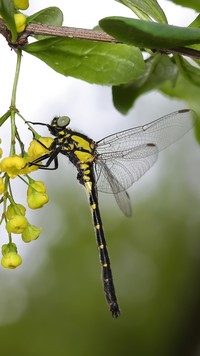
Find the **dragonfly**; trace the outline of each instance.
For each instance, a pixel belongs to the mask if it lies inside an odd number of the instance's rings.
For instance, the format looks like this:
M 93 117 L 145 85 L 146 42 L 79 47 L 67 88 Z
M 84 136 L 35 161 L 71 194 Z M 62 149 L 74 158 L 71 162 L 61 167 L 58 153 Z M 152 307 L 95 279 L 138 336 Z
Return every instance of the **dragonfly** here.
M 127 217 L 131 216 L 131 207 L 130 200 L 127 190 L 131 185 L 143 176 L 153 165 L 157 160 L 159 152 L 172 144 L 183 136 L 194 126 L 195 120 L 195 114 L 192 110 L 184 109 L 172 113 L 139 127 L 132 128 L 110 135 L 97 142 L 82 133 L 73 130 L 69 127 L 70 119 L 66 116 L 58 116 L 54 117 L 50 124 L 38 122 L 32 122 L 32 124 L 44 125 L 55 138 L 48 149 L 48 153 L 29 163 L 29 166 L 35 165 L 42 169 L 53 170 L 58 168 L 58 155 L 62 154 L 68 157 L 69 161 L 77 168 L 77 179 L 81 185 L 85 187 L 89 200 L 100 260 L 103 288 L 108 305 L 113 317 L 117 318 L 120 314 L 120 309 L 115 290 L 108 251 L 98 201 L 98 191 L 113 194 L 120 209 Z

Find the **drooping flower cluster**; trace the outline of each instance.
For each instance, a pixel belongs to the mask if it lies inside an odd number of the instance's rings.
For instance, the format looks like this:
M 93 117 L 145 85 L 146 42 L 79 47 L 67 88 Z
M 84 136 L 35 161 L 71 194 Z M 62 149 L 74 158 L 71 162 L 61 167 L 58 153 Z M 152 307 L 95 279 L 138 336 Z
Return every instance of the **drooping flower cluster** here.
M 26 208 L 22 205 L 15 202 L 12 187 L 12 180 L 20 178 L 27 184 L 27 204 L 30 209 L 38 209 L 44 206 L 49 200 L 44 183 L 41 181 L 36 181 L 28 175 L 39 167 L 36 165 L 29 165 L 28 163 L 37 159 L 47 153 L 49 153 L 48 149 L 53 141 L 53 139 L 49 137 L 41 137 L 37 134 L 37 139 L 33 139 L 30 144 L 26 153 L 21 149 L 21 154 L 15 154 L 15 143 L 11 142 L 13 155 L 11 154 L 7 157 L 2 158 L 3 152 L 2 148 L 0 147 L 0 173 L 0 200 L 2 208 L 3 208 L 1 222 L 5 222 L 5 227 L 8 234 L 8 243 L 2 246 L 2 258 L 1 263 L 3 267 L 13 269 L 19 266 L 23 262 L 20 256 L 17 252 L 17 246 L 12 241 L 12 234 L 17 235 L 21 235 L 22 240 L 25 242 L 30 242 L 38 238 L 43 228 L 30 224 L 26 216 Z M 35 130 L 34 133 L 35 138 Z
M 40 144 L 37 140 L 33 140 L 30 144 L 27 152 L 23 152 L 23 158 L 22 155 L 15 155 L 8 157 L 3 158 L 0 163 L 0 168 L 1 172 L 6 172 L 7 174 L 10 178 L 14 178 L 21 174 L 27 174 L 39 168 L 36 166 L 30 166 L 26 163 L 31 162 L 46 153 L 48 153 L 48 151 L 47 147 L 49 147 L 53 140 L 52 138 L 48 137 L 40 137 Z
M 32 171 L 37 170 L 43 155 L 48 154 L 53 139 L 48 137 L 40 137 L 30 124 L 25 120 L 16 108 L 16 94 L 20 70 L 22 53 L 21 49 L 17 45 L 16 49 L 17 59 L 12 91 L 11 102 L 9 109 L 0 119 L 0 130 L 6 120 L 10 119 L 11 128 L 10 137 L 11 135 L 9 154 L 4 154 L 0 146 L 0 207 L 2 207 L 2 213 L 0 219 L 0 224 L 4 223 L 8 236 L 8 242 L 2 246 L 2 256 L 1 263 L 3 267 L 11 269 L 15 268 L 21 264 L 22 260 L 17 250 L 17 246 L 13 241 L 13 237 L 20 235 L 23 242 L 29 242 L 37 239 L 43 229 L 33 225 L 28 221 L 26 214 L 26 208 L 21 204 L 16 202 L 13 185 L 13 179 L 20 179 L 26 184 L 27 204 L 30 209 L 38 209 L 44 206 L 48 201 L 48 197 L 44 183 L 40 181 L 36 181 L 29 176 Z M 24 31 L 28 21 L 26 17 L 23 13 L 29 6 L 29 0 L 11 0 L 7 1 L 3 1 L 0 7 L 0 19 L 3 19 L 9 31 L 12 45 L 15 44 L 17 34 L 21 34 Z M 16 116 L 18 116 L 26 123 L 33 134 L 33 139 L 26 151 L 24 148 L 24 144 L 17 129 Z M 36 160 L 35 165 L 29 163 Z M 5 143 L 0 140 L 0 145 Z

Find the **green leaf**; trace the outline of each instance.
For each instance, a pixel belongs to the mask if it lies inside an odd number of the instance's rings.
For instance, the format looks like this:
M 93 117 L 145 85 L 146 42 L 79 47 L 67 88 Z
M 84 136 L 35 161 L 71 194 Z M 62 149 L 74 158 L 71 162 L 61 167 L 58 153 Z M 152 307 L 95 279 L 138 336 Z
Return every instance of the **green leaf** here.
M 198 15 L 195 19 L 189 26 L 189 27 L 196 28 L 200 28 L 200 15 Z
M 128 112 L 133 105 L 135 101 L 138 97 L 151 90 L 159 88 L 165 81 L 170 81 L 173 83 L 175 83 L 178 73 L 178 69 L 177 67 L 168 56 L 159 54 L 154 57 L 152 57 L 147 61 L 146 66 L 146 70 L 143 75 L 142 75 L 132 82 L 126 85 L 114 86 L 112 90 L 113 94 L 113 101 L 115 106 L 117 110 L 124 114 Z
M 165 94 L 171 97 L 180 99 L 186 101 L 191 108 L 197 113 L 198 119 L 195 128 L 195 132 L 197 140 L 200 144 L 200 107 L 199 103 L 200 93 L 200 87 L 196 85 L 194 85 L 191 81 L 186 79 L 182 74 L 180 71 L 175 86 L 169 82 L 165 82 L 160 88 L 161 91 Z
M 128 7 L 141 19 L 146 20 L 150 20 L 150 22 L 152 18 L 157 21 L 163 23 L 167 23 L 167 19 L 164 12 L 156 0 L 115 0 L 123 4 Z
M 84 80 L 91 83 L 110 85 L 116 85 L 130 81 L 142 74 L 145 68 L 145 65 L 140 50 L 136 48 L 122 44 L 95 42 L 96 41 L 74 39 L 70 38 L 58 38 L 57 37 L 43 40 L 25 46 L 24 50 L 42 60 L 52 68 L 58 72 L 66 76 L 70 76 Z
M 48 25 L 57 26 L 61 26 L 63 22 L 63 14 L 61 10 L 57 7 L 48 7 L 32 15 L 27 18 L 27 24 L 34 23 L 44 24 Z
M 183 76 L 184 76 L 194 84 L 198 86 L 200 86 L 200 69 L 196 67 L 195 67 L 187 61 L 187 60 L 180 56 L 175 56 L 176 60 L 176 62 Z
M 200 11 L 200 1 L 198 0 L 170 0 L 173 2 L 179 5 L 186 6 L 184 7 L 192 8 L 198 11 Z
M 134 45 L 141 48 L 172 48 L 176 47 L 185 46 L 192 44 L 200 43 L 200 30 L 193 28 L 188 28 L 173 26 L 168 25 L 164 24 L 143 21 L 135 19 L 119 17 L 109 17 L 102 19 L 99 23 L 102 29 L 106 32 L 114 37 L 118 40 L 126 43 Z
M 195 127 L 195 135 L 198 143 L 200 144 L 200 114 L 198 117 L 198 120 Z
M 0 116 L 0 126 L 2 126 L 5 121 L 9 118 L 11 113 L 9 109 L 1 118 Z
M 14 18 L 14 5 L 13 0 L 0 0 L 0 14 L 3 18 L 7 26 L 11 33 L 12 37 L 12 42 L 15 43 L 17 39 L 17 32 L 15 23 Z
M 194 56 L 196 57 L 192 59 L 199 65 L 200 65 L 200 59 L 196 59 L 199 58 L 200 58 L 200 44 L 195 44 L 197 45 L 192 45 L 187 47 L 195 50 L 198 51 L 196 56 Z

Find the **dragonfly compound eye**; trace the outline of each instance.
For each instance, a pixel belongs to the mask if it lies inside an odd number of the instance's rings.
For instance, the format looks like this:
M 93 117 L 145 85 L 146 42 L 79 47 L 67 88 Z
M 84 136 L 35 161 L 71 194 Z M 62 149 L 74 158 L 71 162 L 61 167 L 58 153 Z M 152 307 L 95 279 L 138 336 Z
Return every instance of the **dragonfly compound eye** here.
M 65 127 L 65 126 L 69 125 L 70 121 L 70 118 L 67 116 L 60 116 L 62 117 L 58 117 L 57 120 L 57 125 L 61 127 Z

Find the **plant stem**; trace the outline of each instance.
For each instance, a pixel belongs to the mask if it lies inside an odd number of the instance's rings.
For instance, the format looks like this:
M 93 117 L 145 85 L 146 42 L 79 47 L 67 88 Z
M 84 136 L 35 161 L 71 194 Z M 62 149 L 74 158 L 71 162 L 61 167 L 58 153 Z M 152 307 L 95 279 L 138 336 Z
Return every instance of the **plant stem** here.
M 12 95 L 11 100 L 11 109 L 13 109 L 14 108 L 16 112 L 16 105 L 15 107 L 16 101 L 16 95 L 17 87 L 19 76 L 21 63 L 22 53 L 20 49 L 18 49 L 17 52 L 17 60 L 15 74 L 13 85 Z
M 31 125 L 29 123 L 20 113 L 21 112 L 17 112 L 17 114 L 25 123 L 29 128 L 32 133 L 34 138 L 39 139 L 40 139 L 41 136 L 36 132 L 38 131 L 35 131 Z
M 20 49 L 18 49 L 17 52 L 17 60 L 15 73 L 13 85 L 11 100 L 10 108 L 11 112 L 11 139 L 10 154 L 12 157 L 15 153 L 15 137 L 16 133 L 15 122 L 15 114 L 17 110 L 16 107 L 16 95 L 18 82 L 19 76 L 20 71 L 21 61 L 22 54 Z
M 8 190 L 9 182 L 9 178 L 7 174 L 6 173 L 5 180 L 5 189 L 3 199 L 3 215 L 2 215 L 5 220 L 6 223 L 7 220 L 6 216 L 7 204 Z M 1 223 L 3 220 L 2 218 Z

